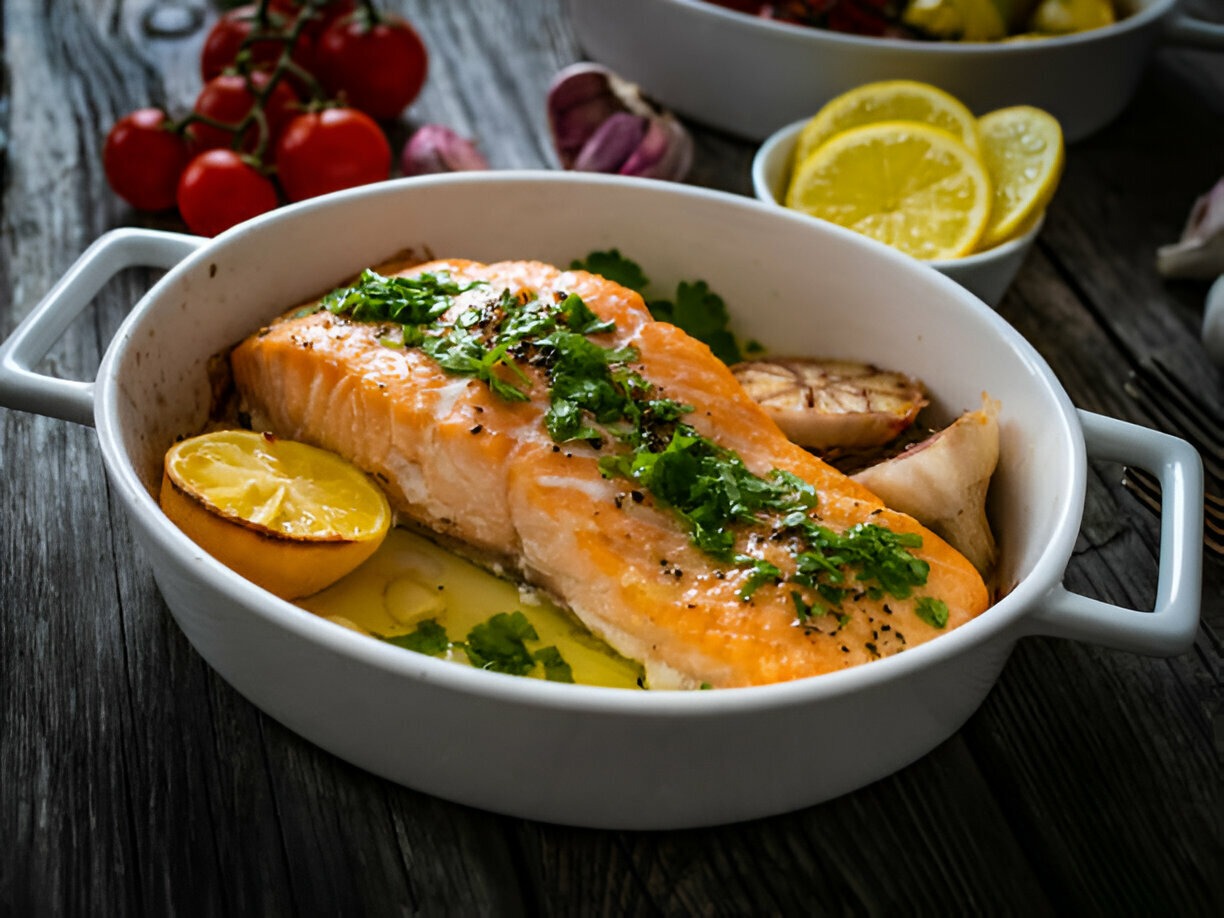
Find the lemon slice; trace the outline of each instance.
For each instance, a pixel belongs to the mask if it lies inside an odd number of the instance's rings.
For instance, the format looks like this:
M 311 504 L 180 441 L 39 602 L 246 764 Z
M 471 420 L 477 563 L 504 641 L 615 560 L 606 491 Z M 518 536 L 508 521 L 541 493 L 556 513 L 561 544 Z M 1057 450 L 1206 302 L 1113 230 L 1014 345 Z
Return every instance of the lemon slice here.
M 166 454 L 160 497 L 162 509 L 194 542 L 235 571 L 282 598 L 297 598 L 319 591 L 354 569 L 373 553 L 388 532 L 392 514 L 384 493 L 356 466 L 334 453 L 293 441 L 244 430 L 222 430 L 177 442 Z
M 990 217 L 992 186 L 981 160 L 947 132 L 912 122 L 885 122 L 852 129 L 829 140 L 804 161 L 795 174 L 785 205 L 856 231 L 922 259 L 954 258 L 973 251 Z
M 796 145 L 793 163 L 796 169 L 821 145 L 837 134 L 862 125 L 887 121 L 907 121 L 923 123 L 949 132 L 975 153 L 979 150 L 977 121 L 967 107 L 954 97 L 932 85 L 908 80 L 894 80 L 865 84 L 830 100 L 805 126 Z
M 991 112 L 978 120 L 982 143 L 982 158 L 992 179 L 994 194 L 991 217 L 979 247 L 987 249 L 1020 235 L 1047 207 L 1056 189 L 1064 163 L 1064 149 L 1062 133 L 1057 119 L 1042 110 L 1027 106 L 1017 106 Z

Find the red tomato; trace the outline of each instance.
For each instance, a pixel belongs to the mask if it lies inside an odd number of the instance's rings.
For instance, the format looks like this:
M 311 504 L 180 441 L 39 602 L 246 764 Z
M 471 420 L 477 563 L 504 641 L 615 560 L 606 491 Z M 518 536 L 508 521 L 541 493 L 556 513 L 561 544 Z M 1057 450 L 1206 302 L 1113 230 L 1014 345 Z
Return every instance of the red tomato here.
M 274 184 L 244 161 L 239 152 L 223 149 L 213 149 L 201 153 L 191 160 L 182 174 L 177 189 L 177 201 L 180 213 L 192 232 L 206 236 L 213 236 L 236 224 L 277 207 L 279 202 Z
M 110 187 L 134 208 L 152 211 L 163 210 L 174 206 L 178 180 L 189 159 L 187 144 L 181 136 L 166 128 L 169 119 L 161 109 L 147 108 L 130 113 L 119 120 L 108 134 L 103 151 L 104 170 Z
M 391 148 L 383 132 L 373 120 L 361 112 L 351 108 L 334 108 L 300 115 L 290 122 L 277 145 L 276 163 L 281 186 L 291 201 L 298 201 L 346 188 L 387 179 L 390 171 Z
M 384 16 L 380 22 L 371 26 L 360 16 L 342 18 L 332 23 L 319 38 L 315 51 L 315 73 L 329 93 L 343 96 L 347 103 L 376 118 L 393 119 L 417 97 L 426 79 L 428 55 L 421 38 L 407 22 L 395 16 Z
M 248 90 L 246 77 L 236 74 L 222 74 L 208 81 L 195 102 L 193 111 L 217 121 L 236 125 L 242 121 L 255 105 L 255 96 Z M 297 113 L 298 97 L 283 78 L 273 89 L 264 106 L 264 112 L 269 128 L 269 151 L 273 150 L 276 141 L 286 125 Z M 234 134 L 221 128 L 198 122 L 188 127 L 191 149 L 195 153 L 214 148 L 231 148 Z M 241 149 L 245 152 L 253 152 L 258 142 L 258 128 L 252 124 L 244 133 Z M 256 72 L 251 75 L 251 83 L 257 91 L 262 91 L 269 81 L 269 75 L 263 72 Z
M 232 66 L 245 41 L 256 29 L 256 6 L 248 5 L 228 11 L 214 25 L 206 37 L 201 55 L 201 74 L 206 82 Z M 285 43 L 275 40 L 259 40 L 248 45 L 253 69 L 272 70 L 282 51 Z M 312 42 L 307 36 L 300 36 L 292 54 L 294 61 L 310 69 L 312 53 Z M 267 31 L 287 32 L 290 23 L 283 15 L 274 12 L 269 15 Z

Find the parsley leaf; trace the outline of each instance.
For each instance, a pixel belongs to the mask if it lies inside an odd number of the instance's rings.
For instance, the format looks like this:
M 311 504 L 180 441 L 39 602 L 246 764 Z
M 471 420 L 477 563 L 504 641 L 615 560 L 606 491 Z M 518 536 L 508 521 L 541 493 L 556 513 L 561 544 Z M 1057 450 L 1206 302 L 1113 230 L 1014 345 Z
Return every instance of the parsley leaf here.
M 677 288 L 675 303 L 667 320 L 679 327 L 687 333 L 707 344 L 716 357 L 729 365 L 742 361 L 742 354 L 735 337 L 727 328 L 729 318 L 724 300 L 712 291 L 704 280 L 691 283 L 680 282 Z M 651 307 L 654 314 L 654 303 Z
M 790 593 L 796 612 L 796 617 L 801 624 L 805 623 L 812 615 L 813 607 L 802 598 L 801 594 L 797 591 L 792 590 Z
M 915 608 L 915 612 L 918 618 L 935 628 L 944 628 L 947 624 L 949 612 L 946 603 L 941 600 L 926 596 L 918 598 Z
M 569 664 L 565 661 L 560 652 L 555 646 L 550 645 L 539 649 L 533 654 L 533 658 L 543 666 L 545 677 L 548 681 L 554 681 L 573 684 L 574 680 L 572 670 Z
M 560 304 L 560 315 L 565 324 L 572 331 L 583 336 L 609 331 L 615 327 L 615 322 L 608 320 L 600 320 L 578 295 L 571 294 Z
M 376 635 L 386 642 L 415 652 L 436 656 L 444 655 L 452 646 L 463 648 L 473 666 L 520 676 L 529 675 L 540 665 L 546 680 L 569 683 L 574 683 L 572 670 L 556 646 L 542 647 L 533 653 L 527 649 L 524 642 L 538 640 L 537 632 L 520 610 L 510 614 L 499 613 L 472 628 L 465 643 L 453 643 L 444 628 L 434 618 L 420 622 L 412 633 L 388 637 Z
M 748 577 L 738 594 L 741 600 L 747 601 L 758 588 L 766 583 L 781 579 L 782 573 L 778 567 L 771 563 L 762 559 L 755 559 Z M 795 594 L 791 594 L 794 599 Z
M 436 619 L 429 619 L 420 622 L 412 633 L 383 638 L 387 642 L 403 648 L 428 655 L 439 656 L 447 652 L 451 645 L 450 640 L 445 629 L 437 623 Z
M 533 669 L 536 662 L 524 644 L 524 640 L 537 640 L 538 636 L 534 628 L 520 610 L 512 613 L 498 613 L 486 621 L 475 626 L 469 633 L 463 647 L 474 667 L 515 675 L 525 675 Z
M 406 325 L 418 325 L 430 323 L 449 308 L 453 297 L 484 282 L 462 284 L 454 282 L 447 272 L 425 273 L 415 277 L 385 277 L 367 268 L 352 287 L 335 289 L 321 300 L 320 305 L 335 314 L 347 314 L 357 321 L 388 321 Z
M 653 318 L 673 324 L 692 336 L 706 343 L 717 358 L 730 365 L 744 359 L 735 335 L 728 328 L 729 318 L 725 303 L 721 297 L 711 291 L 706 281 L 680 282 L 677 287 L 674 301 L 658 298 L 647 298 L 647 306 Z M 649 280 L 637 263 L 625 257 L 617 249 L 590 252 L 585 260 L 576 260 L 571 263 L 571 269 L 583 269 L 629 288 L 646 297 Z
M 584 335 L 573 331 L 558 330 L 537 342 L 552 354 L 553 364 L 549 371 L 550 386 L 550 406 L 545 419 L 546 426 L 555 441 L 598 438 L 599 432 L 584 424 L 583 411 L 589 412 L 596 421 L 604 424 L 619 420 L 632 410 L 632 401 L 614 381 L 609 364 L 637 357 L 633 350 L 603 348 L 587 339 Z
M 594 251 L 588 254 L 585 260 L 574 260 L 570 266 L 570 270 L 584 270 L 598 275 L 636 291 L 642 293 L 650 281 L 637 263 L 621 255 L 617 248 L 606 251 Z
M 505 366 L 521 379 L 530 382 L 508 355 L 508 344 L 503 343 L 491 349 L 485 346 L 477 335 L 464 328 L 455 327 L 448 334 L 424 338 L 419 346 L 444 369 L 456 374 L 472 376 L 485 383 L 500 397 L 510 401 L 528 401 L 529 395 L 496 373 L 495 368 Z

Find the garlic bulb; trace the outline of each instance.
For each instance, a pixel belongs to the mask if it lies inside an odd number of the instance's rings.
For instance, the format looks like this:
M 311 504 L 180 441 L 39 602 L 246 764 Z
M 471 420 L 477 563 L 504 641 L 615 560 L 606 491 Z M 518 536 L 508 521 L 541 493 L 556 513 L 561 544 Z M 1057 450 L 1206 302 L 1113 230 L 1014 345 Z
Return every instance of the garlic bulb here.
M 1156 261 L 1159 273 L 1165 277 L 1209 279 L 1224 274 L 1224 179 L 1221 179 L 1211 190 L 1197 199 L 1191 211 L 1179 242 L 1171 245 L 1161 246 L 1157 251 Z
M 446 126 L 430 123 L 418 129 L 405 145 L 401 157 L 401 168 L 404 175 L 409 176 L 460 171 L 489 170 L 489 164 L 470 141 L 462 137 Z
M 686 129 L 671 115 L 655 107 L 645 100 L 637 87 L 603 67 L 592 64 L 576 64 L 559 71 L 549 90 L 547 104 L 550 129 L 558 158 L 563 168 L 680 181 L 687 175 L 693 160 L 693 143 Z
M 840 448 L 859 449 L 880 446 L 893 439 L 910 426 L 922 408 L 928 404 L 922 384 L 909 376 L 858 362 L 812 358 L 764 359 L 739 362 L 730 370 L 744 388 L 794 443 L 820 451 Z

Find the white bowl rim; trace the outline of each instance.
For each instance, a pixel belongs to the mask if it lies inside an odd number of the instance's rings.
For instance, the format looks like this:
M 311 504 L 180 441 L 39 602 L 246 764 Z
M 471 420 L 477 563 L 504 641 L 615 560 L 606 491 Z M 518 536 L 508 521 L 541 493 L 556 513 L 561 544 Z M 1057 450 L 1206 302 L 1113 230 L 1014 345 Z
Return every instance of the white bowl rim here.
M 782 39 L 819 44 L 824 41 L 878 47 L 882 46 L 924 55 L 941 54 L 971 55 L 984 54 L 1017 54 L 1033 52 L 1034 45 L 1053 48 L 1071 46 L 1099 40 L 1147 26 L 1151 21 L 1165 15 L 1178 0 L 1153 0 L 1141 9 L 1109 25 L 1084 31 L 1023 41 L 970 42 L 932 40 L 928 41 L 886 37 L 864 36 L 790 23 L 754 16 L 701 0 L 655 0 L 655 2 L 670 3 L 693 10 L 697 14 L 728 22 L 734 26 L 773 34 Z
M 350 189 L 275 210 L 231 228 L 169 270 L 128 314 L 102 358 L 95 393 L 95 424 L 108 475 L 130 512 L 146 524 L 147 533 L 179 566 L 187 577 L 204 578 L 233 604 L 302 639 L 387 674 L 476 697 L 546 710 L 602 713 L 632 717 L 712 717 L 807 705 L 875 688 L 947 661 L 993 639 L 1014 640 L 1016 625 L 1028 609 L 1058 587 L 1079 530 L 1086 485 L 1086 448 L 1075 407 L 1047 364 L 1027 340 L 988 307 L 949 278 L 927 270 L 915 259 L 840 227 L 767 205 L 747 196 L 651 179 L 537 170 L 508 170 L 493 172 L 468 172 L 407 178 Z M 482 671 L 403 649 L 354 632 L 264 591 L 204 552 L 163 514 L 126 455 L 120 418 L 119 369 L 135 328 L 167 289 L 185 274 L 206 269 L 218 250 L 330 207 L 336 202 L 406 192 L 413 187 L 468 184 L 502 185 L 526 183 L 637 188 L 674 196 L 715 201 L 728 208 L 765 209 L 772 219 L 792 223 L 802 232 L 843 236 L 853 244 L 870 249 L 872 259 L 893 259 L 938 286 L 1002 335 L 1030 371 L 1032 384 L 1041 388 L 1060 410 L 1048 421 L 1061 424 L 1071 449 L 1066 459 L 1068 487 L 1046 543 L 1030 573 L 981 615 L 943 635 L 904 652 L 847 669 L 781 683 L 710 691 L 642 691 L 560 683 Z
M 788 157 L 794 142 L 810 118 L 806 118 L 792 122 L 769 135 L 760 145 L 752 160 L 751 177 L 755 197 L 762 202 L 785 209 L 785 205 L 773 194 L 765 180 L 766 167 L 785 150 Z M 1030 229 L 1022 235 L 1006 241 L 987 250 L 953 259 L 932 259 L 921 262 L 938 270 L 961 268 L 969 269 L 1006 258 L 1020 250 L 1029 247 L 1040 232 L 1045 222 L 1044 210 Z M 814 217 L 799 213 L 807 219 L 826 223 Z

